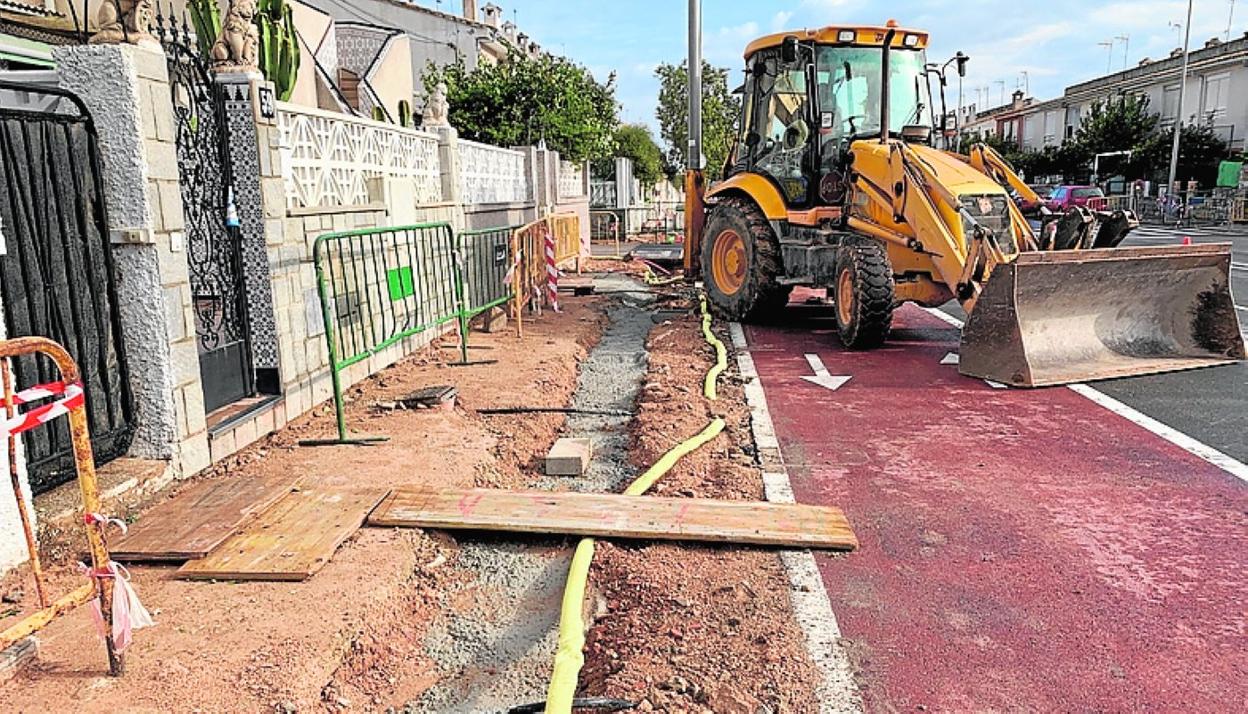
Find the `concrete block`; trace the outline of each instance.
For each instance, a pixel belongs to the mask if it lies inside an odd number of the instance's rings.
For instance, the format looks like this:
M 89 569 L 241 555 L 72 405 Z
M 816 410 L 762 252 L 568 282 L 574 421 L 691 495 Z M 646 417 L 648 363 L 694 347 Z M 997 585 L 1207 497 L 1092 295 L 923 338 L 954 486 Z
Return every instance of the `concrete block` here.
M 558 440 L 551 449 L 546 458 L 546 474 L 552 476 L 579 476 L 584 475 L 588 468 L 592 454 L 592 440 L 585 438 L 564 438 Z
M 482 330 L 487 333 L 498 333 L 502 332 L 506 329 L 508 322 L 507 313 L 500 307 L 495 307 L 486 312 L 482 317 Z
M 185 319 L 185 311 L 189 306 L 183 303 L 183 290 L 181 286 L 163 288 L 166 314 L 166 323 L 169 339 L 173 341 L 179 341 L 188 337 L 187 323 Z

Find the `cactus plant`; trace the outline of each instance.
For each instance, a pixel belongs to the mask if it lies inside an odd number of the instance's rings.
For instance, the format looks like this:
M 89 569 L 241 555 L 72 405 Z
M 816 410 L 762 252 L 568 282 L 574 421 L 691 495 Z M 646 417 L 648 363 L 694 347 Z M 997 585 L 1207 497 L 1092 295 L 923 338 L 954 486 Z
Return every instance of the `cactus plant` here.
M 379 122 L 387 122 L 388 118 L 385 109 L 380 106 L 374 106 L 372 109 L 372 120 Z
M 283 101 L 289 100 L 294 88 L 300 64 L 300 49 L 291 7 L 282 0 L 260 0 L 257 13 L 254 19 L 259 35 L 259 58 L 260 68 L 266 79 L 274 83 L 278 98 Z
M 413 119 L 411 105 L 407 100 L 400 100 L 398 103 L 398 121 L 401 126 L 411 128 L 413 125 Z
M 216 0 L 188 0 L 187 9 L 191 23 L 194 29 L 197 46 L 201 57 L 210 57 L 212 47 L 221 32 L 221 20 L 219 7 Z
M 259 0 L 256 14 L 253 19 L 259 35 L 258 59 L 261 71 L 266 79 L 274 83 L 278 99 L 288 102 L 296 83 L 301 57 L 298 37 L 291 7 L 283 0 Z M 195 29 L 196 39 L 201 56 L 210 58 L 212 46 L 221 33 L 221 17 L 217 0 L 188 0 L 187 7 L 191 22 Z

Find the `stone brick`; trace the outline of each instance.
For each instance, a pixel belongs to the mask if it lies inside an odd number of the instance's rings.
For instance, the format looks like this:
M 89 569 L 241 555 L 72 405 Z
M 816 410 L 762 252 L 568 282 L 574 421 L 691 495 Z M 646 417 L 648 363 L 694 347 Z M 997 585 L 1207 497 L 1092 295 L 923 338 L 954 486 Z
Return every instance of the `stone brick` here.
M 182 478 L 190 478 L 211 465 L 212 461 L 207 432 L 202 432 L 183 441 L 180 448 L 182 474 Z
M 159 195 L 159 215 L 164 231 L 185 231 L 185 217 L 180 186 L 177 180 L 169 181 L 156 181 Z
M 592 453 L 592 440 L 582 438 L 564 438 L 558 440 L 551 449 L 546 458 L 546 474 L 552 476 L 582 476 L 588 468 Z
M 152 102 L 151 101 L 152 84 L 144 82 L 138 86 L 139 98 L 140 106 L 143 110 L 139 112 L 142 128 L 142 136 L 145 140 L 152 141 L 158 140 L 158 136 L 155 117 L 155 112 L 151 111 Z
M 173 373 L 174 387 L 180 387 L 195 383 L 200 379 L 199 366 L 199 360 L 196 339 L 186 339 L 170 345 L 170 356 Z
M 206 429 L 206 416 L 202 384 L 196 383 L 182 387 L 183 398 L 186 410 L 186 417 L 189 433 L 197 433 Z
M 140 78 L 153 81 L 168 86 L 167 59 L 164 53 L 160 51 L 137 46 L 129 47 L 135 74 Z
M 176 124 L 173 105 L 167 84 L 148 84 L 150 91 L 150 108 L 155 126 L 155 138 L 169 146 L 173 146 L 176 141 Z
M 257 430 L 257 425 L 254 419 L 247 419 L 240 423 L 234 430 L 234 436 L 238 450 L 242 450 L 254 443 L 261 437 Z
M 285 185 L 281 179 L 267 178 L 261 181 L 262 199 L 264 203 L 264 214 L 266 218 L 282 218 L 286 216 L 287 212 Z
M 183 290 L 179 285 L 162 289 L 164 294 L 166 321 L 169 339 L 174 342 L 188 338 L 188 333 L 185 312 L 189 306 L 183 304 Z
M 233 430 L 215 434 L 210 437 L 210 452 L 212 464 L 218 463 L 236 453 L 237 449 L 234 436 Z
M 180 174 L 177 161 L 177 156 L 174 144 L 151 141 L 145 141 L 143 145 L 145 150 L 148 178 L 176 182 L 180 180 Z

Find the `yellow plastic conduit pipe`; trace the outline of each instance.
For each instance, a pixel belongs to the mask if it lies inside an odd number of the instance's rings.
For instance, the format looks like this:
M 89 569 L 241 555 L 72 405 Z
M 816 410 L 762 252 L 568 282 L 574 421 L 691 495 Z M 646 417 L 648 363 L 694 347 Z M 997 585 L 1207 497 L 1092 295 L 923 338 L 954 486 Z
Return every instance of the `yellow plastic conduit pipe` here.
M 584 663 L 585 628 L 583 610 L 590 565 L 595 551 L 595 541 L 591 538 L 584 538 L 578 544 L 573 556 L 561 606 L 558 641 L 552 677 L 549 683 L 545 714 L 570 714 L 578 682 L 579 673 Z M 673 468 L 680 459 L 714 439 L 725 429 L 725 420 L 716 417 L 701 433 L 679 444 L 663 456 L 624 491 L 624 495 L 641 496 Z M 708 400 L 717 401 L 716 380 L 727 367 L 726 346 L 710 331 L 711 319 L 704 296 L 701 300 L 703 336 L 717 351 L 717 362 L 706 375 L 704 394 Z

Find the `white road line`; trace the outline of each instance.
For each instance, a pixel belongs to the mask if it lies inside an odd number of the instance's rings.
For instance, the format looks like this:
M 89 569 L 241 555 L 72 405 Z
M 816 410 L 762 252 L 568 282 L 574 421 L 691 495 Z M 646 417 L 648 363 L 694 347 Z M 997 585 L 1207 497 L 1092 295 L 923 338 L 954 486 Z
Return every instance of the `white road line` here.
M 1069 389 L 1195 456 L 1219 468 L 1248 483 L 1248 466 L 1214 448 L 1154 419 L 1090 386 L 1082 384 L 1067 385 Z M 962 328 L 963 322 L 937 308 L 924 308 L 931 314 L 958 328 Z
M 1244 264 L 1240 263 L 1232 262 L 1231 265 L 1232 270 L 1236 270 L 1248 272 L 1248 264 Z
M 789 579 L 790 590 L 789 594 L 796 618 L 805 638 L 805 646 L 820 675 L 815 692 L 820 714 L 858 713 L 863 711 L 861 695 L 855 683 L 848 655 L 842 641 L 838 623 L 813 554 L 810 550 L 785 550 L 780 554 Z M 751 410 L 751 424 L 763 467 L 765 495 L 768 501 L 780 503 L 795 503 L 792 485 L 782 457 L 762 385 L 740 324 L 733 323 L 729 326 L 732 342 L 737 351 L 737 363 L 741 377 L 748 380 L 745 389 L 746 400 Z

